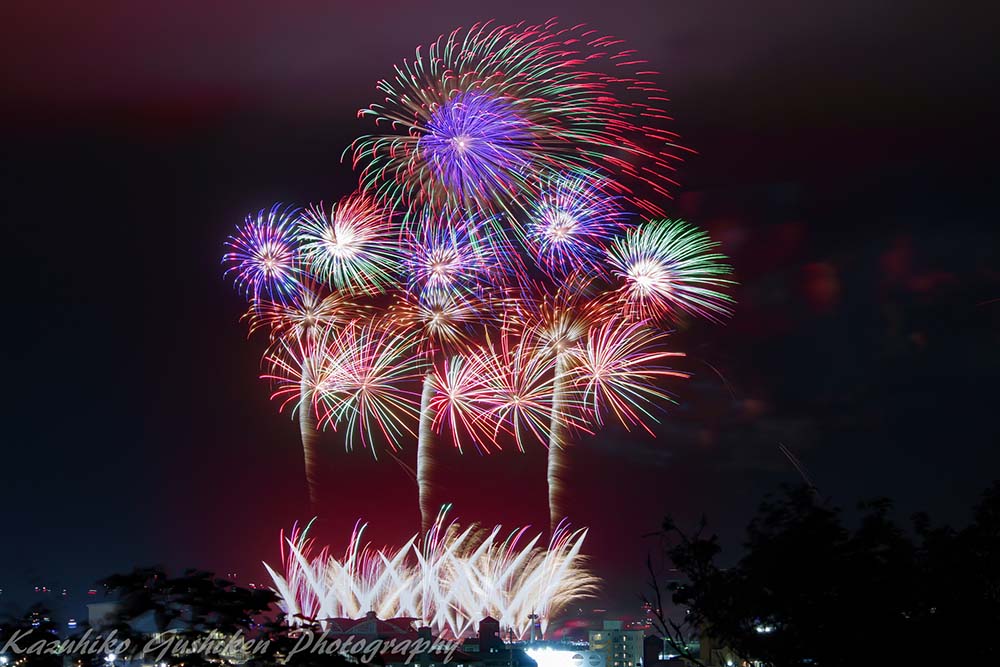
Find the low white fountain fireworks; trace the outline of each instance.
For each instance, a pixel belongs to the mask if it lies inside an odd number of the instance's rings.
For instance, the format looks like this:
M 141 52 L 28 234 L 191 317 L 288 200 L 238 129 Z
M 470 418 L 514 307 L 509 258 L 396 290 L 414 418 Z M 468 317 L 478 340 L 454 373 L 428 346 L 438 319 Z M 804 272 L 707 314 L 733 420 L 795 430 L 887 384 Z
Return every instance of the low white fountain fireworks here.
M 481 618 L 491 615 L 520 639 L 530 633 L 531 616 L 538 614 L 543 634 L 551 617 L 571 601 L 594 595 L 599 581 L 587 571 L 580 552 L 587 530 L 570 531 L 565 525 L 559 527 L 546 547 L 539 545 L 541 534 L 527 540 L 527 528 L 518 529 L 504 538 L 500 526 L 487 530 L 472 526 L 463 529 L 455 522 L 445 523 L 444 510 L 422 542 L 416 534 L 400 549 L 376 549 L 362 539 L 366 524 L 357 523 L 343 557 L 337 559 L 326 547 L 316 552 L 307 528 L 283 535 L 282 574 L 265 564 L 281 600 L 281 606 L 291 625 L 326 625 L 332 618 L 358 618 L 373 610 L 379 618 L 410 617 L 448 639 L 469 634 Z

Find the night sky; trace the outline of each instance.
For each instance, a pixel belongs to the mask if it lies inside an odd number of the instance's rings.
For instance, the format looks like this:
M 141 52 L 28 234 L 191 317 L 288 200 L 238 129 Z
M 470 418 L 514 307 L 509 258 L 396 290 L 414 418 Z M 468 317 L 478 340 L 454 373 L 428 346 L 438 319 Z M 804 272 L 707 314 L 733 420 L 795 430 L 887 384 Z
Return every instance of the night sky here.
M 896 2 L 676 2 L 515 0 L 501 3 L 294 2 L 40 3 L 17 0 L 3 9 L 2 89 L 5 406 L 0 484 L 0 609 L 30 600 L 32 586 L 65 587 L 78 600 L 96 578 L 137 565 L 199 566 L 239 574 L 240 583 L 265 581 L 261 560 L 278 560 L 278 530 L 309 517 L 296 424 L 268 401 L 268 388 L 257 379 L 262 340 L 246 340 L 242 300 L 220 276 L 221 243 L 245 214 L 275 202 L 332 201 L 354 188 L 354 175 L 339 157 L 352 138 L 369 129 L 354 112 L 378 98 L 373 85 L 400 60 L 444 31 L 482 19 L 583 22 L 628 40 L 661 74 L 683 144 L 697 150 L 679 170 L 680 188 L 668 211 L 706 227 L 731 256 L 739 280 L 737 313 L 726 326 L 695 322 L 672 339 L 694 379 L 671 385 L 678 399 L 651 436 L 611 428 L 573 448 L 572 521 L 591 528 L 587 550 L 607 584 L 607 598 L 591 606 L 633 610 L 643 589 L 645 554 L 657 545 L 644 537 L 668 513 L 687 523 L 705 514 L 735 556 L 744 525 L 765 492 L 799 479 L 778 443 L 798 455 L 822 493 L 844 507 L 874 495 L 894 498 L 900 517 L 925 509 L 940 521 L 961 522 L 982 489 L 1000 474 L 996 384 L 1000 376 L 1000 271 L 996 198 L 997 66 L 990 16 Z M 356 518 L 368 519 L 375 544 L 400 543 L 419 525 L 414 486 L 391 461 L 375 462 L 365 450 L 346 454 L 337 435 L 323 437 L 321 519 L 316 534 L 339 549 Z M 444 494 L 464 521 L 546 526 L 545 450 L 538 446 L 525 454 L 444 456 Z

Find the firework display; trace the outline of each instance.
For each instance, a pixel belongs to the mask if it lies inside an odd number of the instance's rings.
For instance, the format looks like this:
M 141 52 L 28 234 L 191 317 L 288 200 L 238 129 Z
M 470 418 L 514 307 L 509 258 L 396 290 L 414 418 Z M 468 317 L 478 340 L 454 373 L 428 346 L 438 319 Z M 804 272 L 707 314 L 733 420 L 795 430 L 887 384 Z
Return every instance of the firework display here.
M 466 30 L 456 29 L 396 67 L 395 75 L 377 84 L 385 99 L 359 112 L 382 133 L 363 136 L 352 147 L 354 163 L 361 167 L 361 184 L 380 198 L 408 205 L 449 201 L 494 210 L 514 206 L 536 192 L 548 172 L 598 169 L 610 176 L 608 184 L 642 210 L 655 214 L 662 208 L 656 200 L 669 196 L 674 168 L 682 149 L 666 126 L 670 119 L 662 107 L 666 99 L 643 62 L 617 40 L 582 26 L 565 28 L 552 21 L 540 25 L 479 23 Z M 637 194 L 640 188 L 650 191 L 650 197 Z
M 503 536 L 501 526 L 488 531 L 474 526 L 461 529 L 456 522 L 445 523 L 443 511 L 424 537 L 415 535 L 400 549 L 375 549 L 363 541 L 364 524 L 356 525 L 342 557 L 333 556 L 327 548 L 317 550 L 307 530 L 294 529 L 282 542 L 282 573 L 267 567 L 282 601 L 282 607 L 292 625 L 321 625 L 338 618 L 358 618 L 373 610 L 379 618 L 412 617 L 446 638 L 459 638 L 473 630 L 480 619 L 491 615 L 522 640 L 529 633 L 533 614 L 539 615 L 543 633 L 552 615 L 573 600 L 595 593 L 598 581 L 584 568 L 584 558 L 580 552 L 587 531 L 558 528 L 546 546 L 540 546 L 541 535 L 529 539 L 525 528 Z
M 627 215 L 617 198 L 602 191 L 602 180 L 586 172 L 573 174 L 554 174 L 543 184 L 525 225 L 529 245 L 538 258 L 541 266 L 558 275 L 564 275 L 574 270 L 584 269 L 591 272 L 601 272 L 605 245 L 624 227 Z
M 309 207 L 299 218 L 296 231 L 301 253 L 309 270 L 317 277 L 342 290 L 363 293 L 380 292 L 393 283 L 398 272 L 399 252 L 390 235 L 392 228 L 385 212 L 365 196 L 351 195 L 343 199 L 327 213 L 322 205 Z
M 273 208 L 249 217 L 227 243 L 226 272 L 250 301 L 249 330 L 269 334 L 262 377 L 272 385 L 272 397 L 298 417 L 310 497 L 316 509 L 318 430 L 335 430 L 346 448 L 389 454 L 416 478 L 421 530 L 403 549 L 372 551 L 355 534 L 343 559 L 312 552 L 311 540 L 296 532 L 288 542 L 283 574 L 270 570 L 290 617 L 326 618 L 367 612 L 412 616 L 458 637 L 487 612 L 521 633 L 533 606 L 545 622 L 566 600 L 588 594 L 594 583 L 578 560 L 586 531 L 569 532 L 565 495 L 573 441 L 599 430 L 610 420 L 648 430 L 670 398 L 668 382 L 688 375 L 669 364 L 683 354 L 669 349 L 667 327 L 692 316 L 717 321 L 731 314 L 730 267 L 708 234 L 688 223 L 660 218 L 679 150 L 665 125 L 664 98 L 640 60 L 614 40 L 579 26 L 566 29 L 551 21 L 539 26 L 482 24 L 453 32 L 396 68 L 395 76 L 378 84 L 386 99 L 360 112 L 382 132 L 358 138 L 351 150 L 359 171 L 360 189 L 329 207 Z M 444 523 L 434 503 L 435 462 L 444 443 L 462 452 L 495 453 L 505 448 L 523 451 L 536 443 L 546 448 L 550 524 L 548 549 L 518 532 L 510 538 Z M 404 462 L 415 445 L 415 467 Z
M 229 250 L 222 259 L 227 266 L 226 274 L 235 273 L 235 285 L 249 297 L 257 301 L 263 293 L 275 299 L 282 300 L 293 293 L 297 285 L 298 259 L 296 247 L 291 230 L 291 224 L 299 210 L 294 208 L 282 208 L 281 204 L 275 204 L 269 211 L 261 210 L 256 217 L 249 215 L 236 236 L 230 237 L 226 244 Z
M 623 300 L 642 314 L 654 316 L 676 316 L 680 311 L 715 320 L 730 313 L 731 298 L 721 290 L 734 283 L 724 277 L 731 272 L 723 255 L 712 250 L 719 245 L 703 231 L 683 221 L 654 220 L 627 231 L 626 236 L 614 240 L 608 249 L 608 261 L 616 275 L 624 281 L 622 289 Z

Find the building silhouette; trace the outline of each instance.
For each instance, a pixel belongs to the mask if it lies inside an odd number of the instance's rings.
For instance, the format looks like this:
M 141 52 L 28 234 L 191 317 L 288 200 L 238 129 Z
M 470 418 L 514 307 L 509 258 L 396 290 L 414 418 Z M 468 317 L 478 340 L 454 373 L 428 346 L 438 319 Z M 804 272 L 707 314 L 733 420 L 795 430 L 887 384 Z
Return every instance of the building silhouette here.
M 606 667 L 642 667 L 643 663 L 644 643 L 644 631 L 625 629 L 622 621 L 610 620 L 605 620 L 602 629 L 589 631 L 589 638 L 590 650 L 604 654 Z

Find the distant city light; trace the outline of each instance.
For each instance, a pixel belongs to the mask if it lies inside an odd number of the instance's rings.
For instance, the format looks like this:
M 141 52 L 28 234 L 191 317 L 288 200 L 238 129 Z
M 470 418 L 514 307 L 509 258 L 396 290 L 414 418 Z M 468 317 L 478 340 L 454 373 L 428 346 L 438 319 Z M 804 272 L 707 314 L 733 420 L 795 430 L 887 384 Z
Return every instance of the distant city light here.
M 600 653 L 584 649 L 578 650 L 541 646 L 543 647 L 531 647 L 524 650 L 525 654 L 537 663 L 537 667 L 604 667 L 604 658 Z
M 575 651 L 556 649 L 549 647 L 544 647 L 540 648 L 528 648 L 523 652 L 537 663 L 537 667 L 579 667 L 583 662 L 582 657 L 579 653 Z M 578 656 L 578 660 L 574 660 L 574 656 Z

